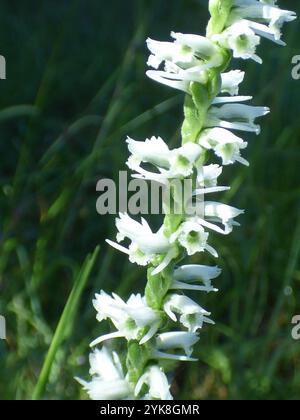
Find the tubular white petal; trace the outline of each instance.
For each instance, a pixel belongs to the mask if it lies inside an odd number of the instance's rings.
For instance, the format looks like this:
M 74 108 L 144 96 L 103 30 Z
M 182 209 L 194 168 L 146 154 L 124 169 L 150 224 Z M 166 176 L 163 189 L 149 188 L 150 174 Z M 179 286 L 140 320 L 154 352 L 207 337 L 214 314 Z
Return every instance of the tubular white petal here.
M 267 26 L 258 22 L 246 21 L 247 23 L 254 31 L 258 36 L 263 37 L 281 46 L 286 46 L 286 43 L 280 39 L 276 39 L 273 31 Z
M 222 120 L 215 119 L 211 119 L 207 122 L 206 127 L 218 127 L 233 130 L 251 132 L 256 133 L 254 134 L 259 135 L 261 131 L 261 129 L 259 125 L 247 123 L 230 122 Z
M 164 310 L 168 316 L 169 316 L 172 321 L 176 322 L 177 320 L 177 318 L 174 312 L 172 312 L 171 307 L 170 305 L 166 304 L 164 306 Z
M 126 248 L 115 242 L 107 239 L 106 242 L 107 244 L 111 246 L 117 250 L 119 250 L 119 251 L 128 255 L 130 254 L 130 251 Z
M 207 244 L 205 247 L 205 248 L 214 258 L 218 258 L 219 256 L 217 251 L 211 246 Z
M 152 339 L 154 335 L 155 335 L 158 330 L 160 323 L 158 322 L 154 322 L 151 326 L 147 334 L 140 340 L 139 344 L 142 345 L 146 343 L 151 339 Z
M 210 286 L 201 286 L 193 285 L 186 283 L 177 281 L 173 281 L 170 290 L 182 290 L 199 291 L 209 293 L 214 292 L 218 292 L 219 290 Z
M 205 283 L 210 282 L 210 280 L 214 279 L 220 276 L 221 270 L 218 266 L 213 267 L 201 265 L 186 265 L 178 268 L 174 271 L 174 279 L 179 281 L 184 280 L 190 282 L 195 281 L 199 279 Z
M 109 340 L 117 338 L 123 338 L 124 336 L 123 334 L 119 332 L 114 332 L 116 333 L 112 333 L 104 335 L 100 337 L 93 341 L 90 345 L 90 347 L 94 347 L 108 340 Z
M 245 166 L 249 167 L 250 165 L 250 164 L 247 160 L 240 156 L 236 156 L 235 159 L 237 161 Z
M 190 357 L 192 353 L 192 347 L 199 341 L 199 337 L 197 334 L 186 332 L 172 332 L 168 333 L 164 333 L 157 336 L 156 341 L 156 345 L 159 350 L 178 349 L 183 349 L 188 357 Z
M 161 264 L 155 269 L 152 273 L 153 276 L 157 275 L 165 269 L 171 262 L 177 256 L 178 252 L 176 248 L 171 248 L 168 253 L 165 257 Z
M 210 188 L 198 189 L 193 192 L 193 196 L 203 195 L 211 193 L 216 193 L 221 192 L 228 191 L 232 188 L 230 187 L 223 187 L 219 186 L 221 187 L 214 187 Z
M 196 362 L 199 360 L 197 359 L 182 355 L 175 355 L 162 352 L 156 350 L 154 351 L 153 352 L 153 357 L 157 359 L 171 360 L 175 361 L 188 362 Z
M 253 99 L 253 97 L 251 96 L 234 96 L 230 97 L 217 97 L 213 100 L 212 104 L 214 105 L 228 103 L 245 102 Z
M 245 213 L 244 212 L 244 211 L 222 203 L 212 202 L 206 202 L 205 205 L 205 214 L 207 217 L 218 218 L 224 223 L 225 223 Z
M 189 87 L 190 83 L 188 81 L 178 80 L 171 80 L 166 78 L 161 75 L 161 72 L 153 71 L 150 70 L 146 72 L 146 75 L 153 80 L 157 82 L 165 85 L 175 89 L 180 90 L 186 93 L 189 93 Z
M 133 174 L 132 177 L 137 179 L 141 179 L 153 181 L 159 183 L 163 185 L 167 185 L 168 183 L 168 179 L 173 177 L 173 173 L 170 171 L 161 171 L 161 173 L 156 173 L 145 170 L 143 168 L 139 167 L 134 167 L 136 168 L 130 168 L 134 170 L 139 173 L 137 174 Z
M 267 107 L 258 107 L 241 104 L 227 104 L 229 105 L 224 105 L 220 107 L 211 107 L 210 113 L 222 119 L 236 120 L 241 120 L 246 122 L 253 121 L 257 118 L 267 115 L 271 110 Z
M 266 107 L 257 107 L 241 104 L 236 104 L 226 104 L 220 107 L 212 106 L 208 113 L 206 124 L 207 127 L 220 127 L 222 128 L 254 132 L 256 132 L 258 135 L 260 131 L 260 126 L 254 124 L 255 119 L 267 115 L 270 111 L 270 109 Z
M 218 226 L 209 222 L 206 221 L 200 218 L 198 218 L 198 223 L 202 225 L 202 226 L 214 231 L 223 235 L 229 234 L 228 233 L 227 231 L 222 229 Z

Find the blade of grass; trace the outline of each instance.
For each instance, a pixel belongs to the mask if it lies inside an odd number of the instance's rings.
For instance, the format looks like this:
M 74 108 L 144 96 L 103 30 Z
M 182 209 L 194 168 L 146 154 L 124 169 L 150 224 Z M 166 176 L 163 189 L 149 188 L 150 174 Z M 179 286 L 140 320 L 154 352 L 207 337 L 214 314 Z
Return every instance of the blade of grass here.
M 37 116 L 38 112 L 38 108 L 34 106 L 25 104 L 23 105 L 18 105 L 5 108 L 0 111 L 0 122 L 6 121 L 15 118 L 24 117 L 33 117 Z
M 56 354 L 61 344 L 66 337 L 72 330 L 80 298 L 89 278 L 99 252 L 100 247 L 97 247 L 92 255 L 89 255 L 86 259 L 79 273 L 73 288 L 66 304 L 59 322 L 54 335 L 36 386 L 34 390 L 32 400 L 39 400 L 43 397 Z
M 47 64 L 45 67 L 44 73 L 35 98 L 33 106 L 42 113 L 44 107 L 46 103 L 53 84 L 53 70 L 57 65 L 59 55 L 66 29 L 67 29 L 66 21 L 71 17 L 76 10 L 79 2 L 79 0 L 72 2 L 66 13 L 65 17 L 58 29 L 56 37 L 53 43 L 53 47 Z M 13 180 L 14 201 L 18 201 L 18 195 L 25 187 L 27 180 L 26 171 L 28 171 L 28 165 L 30 165 L 30 158 L 31 154 L 30 151 L 33 146 L 32 143 L 34 139 L 35 129 L 34 119 L 30 119 L 28 126 L 20 151 Z

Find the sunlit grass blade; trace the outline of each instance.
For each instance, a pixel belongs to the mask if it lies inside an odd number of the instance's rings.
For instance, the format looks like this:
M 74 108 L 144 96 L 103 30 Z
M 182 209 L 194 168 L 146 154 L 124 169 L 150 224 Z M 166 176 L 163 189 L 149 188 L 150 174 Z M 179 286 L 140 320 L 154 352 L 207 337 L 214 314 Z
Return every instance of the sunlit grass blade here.
M 86 259 L 79 273 L 73 288 L 66 304 L 59 322 L 54 335 L 36 386 L 34 390 L 32 400 L 38 400 L 42 398 L 44 394 L 55 357 L 58 350 L 64 339 L 71 333 L 78 307 L 79 300 L 86 285 L 99 253 L 99 247 L 97 247 L 92 255 L 89 255 Z

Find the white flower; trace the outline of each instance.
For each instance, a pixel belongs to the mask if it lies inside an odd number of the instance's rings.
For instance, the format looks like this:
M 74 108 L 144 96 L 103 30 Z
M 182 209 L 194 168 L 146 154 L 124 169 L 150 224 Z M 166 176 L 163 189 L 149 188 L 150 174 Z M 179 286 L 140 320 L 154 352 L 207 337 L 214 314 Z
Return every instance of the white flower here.
M 216 164 L 210 164 L 212 165 L 205 166 L 198 168 L 198 172 L 197 177 L 198 186 L 202 188 L 212 188 L 217 186 L 218 179 L 221 174 L 222 174 L 223 168 L 220 166 Z
M 171 236 L 170 241 L 171 243 L 175 243 L 177 240 L 180 245 L 186 249 L 188 255 L 191 256 L 199 252 L 207 251 L 216 257 L 218 256 L 217 252 L 210 246 L 207 243 L 209 235 L 204 229 L 201 225 L 192 220 L 187 220 L 181 224 L 177 231 Z
M 147 45 L 152 54 L 151 55 L 148 61 L 148 65 L 156 69 L 158 69 L 161 63 L 164 62 L 167 66 L 171 63 L 174 64 L 183 69 L 201 65 L 201 64 L 208 63 L 208 67 L 217 67 L 222 64 L 222 54 L 213 42 L 204 37 L 197 35 L 176 33 L 172 31 L 171 36 L 176 40 L 173 42 L 161 42 L 150 39 L 147 40 Z
M 260 126 L 255 124 L 255 119 L 267 115 L 270 111 L 270 109 L 266 107 L 257 107 L 241 104 L 227 104 L 220 107 L 212 106 L 209 110 L 206 123 L 206 127 L 219 127 L 229 129 L 244 131 L 254 132 L 258 135 L 260 132 Z
M 182 46 L 173 42 L 162 42 L 154 40 L 147 38 L 147 46 L 151 53 L 149 58 L 147 64 L 151 67 L 158 69 L 161 64 L 165 61 L 183 65 L 189 64 L 196 64 L 197 60 L 194 55 L 194 51 L 189 48 L 182 48 Z
M 172 156 L 170 160 L 170 171 L 175 175 L 174 177 L 182 176 L 187 177 L 192 174 L 194 165 L 201 155 L 203 150 L 196 143 L 188 142 L 178 149 L 176 149 L 172 152 Z
M 117 244 L 109 241 L 107 241 L 110 245 L 114 247 L 118 250 L 129 255 L 129 260 L 131 263 L 135 263 L 138 265 L 143 266 L 147 266 L 152 259 L 155 258 L 155 255 L 149 254 L 141 250 L 137 244 L 133 243 L 132 242 L 128 249 Z
M 262 62 L 261 58 L 256 55 L 256 49 L 260 42 L 260 37 L 256 35 L 253 29 L 248 25 L 243 22 L 238 21 L 230 26 L 222 33 L 213 37 L 215 41 L 219 42 L 219 44 L 225 48 L 232 49 L 234 58 L 251 59 L 261 64 Z
M 151 262 L 155 262 L 157 255 L 145 254 L 136 244 L 132 243 L 128 249 L 110 240 L 106 240 L 107 243 L 114 248 L 128 255 L 131 263 L 135 263 L 141 266 L 147 266 Z M 155 269 L 151 275 L 156 275 L 163 271 L 171 262 L 174 259 L 178 256 L 178 251 L 176 247 L 171 247 L 168 251 L 162 261 Z
M 223 61 L 223 57 L 219 48 L 212 42 L 206 38 L 198 35 L 176 33 L 172 32 L 171 36 L 176 40 L 173 43 L 169 42 L 160 42 L 148 39 L 147 44 L 149 49 L 152 53 L 148 61 L 148 65 L 158 70 L 161 63 L 165 63 L 164 71 L 155 71 L 151 70 L 146 73 L 148 77 L 158 82 L 183 91 L 188 93 L 190 82 L 207 83 L 207 70 L 213 67 L 217 67 L 221 65 Z
M 194 52 L 194 56 L 198 59 L 206 63 L 206 68 L 219 67 L 223 62 L 223 57 L 222 53 L 216 45 L 207 38 L 202 36 L 191 34 L 185 34 L 172 32 L 171 35 L 175 40 L 175 44 L 179 45 L 184 49 L 182 50 L 190 49 Z
M 208 150 L 213 149 L 216 155 L 222 159 L 223 165 L 227 165 L 235 163 L 237 161 L 249 167 L 248 161 L 241 157 L 240 150 L 245 149 L 248 144 L 238 137 L 229 131 L 225 129 L 221 128 L 214 128 L 207 130 L 203 131 L 200 137 L 199 142 L 200 145 Z
M 239 70 L 233 70 L 226 73 L 222 73 L 221 75 L 222 83 L 221 92 L 223 93 L 227 93 L 233 96 L 234 95 L 238 95 L 239 91 L 239 86 L 243 81 L 246 73 Z
M 246 24 L 259 36 L 267 39 L 281 46 L 286 46 L 286 43 L 280 39 L 275 38 L 275 35 L 273 31 L 267 26 L 261 23 L 255 22 L 248 20 L 244 19 L 239 22 L 243 22 Z
M 198 214 L 192 218 L 188 219 L 180 225 L 177 231 L 171 235 L 170 242 L 173 243 L 178 242 L 178 244 L 185 248 L 189 256 L 191 256 L 198 252 L 208 251 L 212 255 L 218 259 L 218 254 L 216 250 L 206 243 L 207 242 L 209 235 L 204 228 L 214 231 L 223 235 L 227 235 L 232 232 L 234 226 L 241 226 L 233 219 L 236 217 L 244 213 L 244 211 L 235 208 L 221 203 L 205 201 L 201 201 L 201 207 L 198 205 Z M 222 229 L 218 224 L 219 224 L 223 225 Z
M 128 148 L 131 154 L 128 164 L 129 167 L 139 165 L 143 162 L 147 162 L 165 168 L 169 168 L 169 162 L 171 153 L 167 145 L 162 138 L 158 137 L 152 137 L 151 139 L 147 139 L 143 142 L 134 140 L 130 138 L 127 139 Z
M 219 176 L 222 174 L 223 169 L 221 166 L 214 164 L 206 166 L 199 166 L 197 170 L 197 177 L 196 188 L 193 192 L 193 196 L 197 196 L 197 202 L 203 214 L 203 205 L 205 194 L 211 193 L 215 193 L 230 190 L 230 187 L 222 186 L 217 186 Z M 199 201 L 198 196 L 202 196 Z
M 129 255 L 130 261 L 145 266 L 157 255 L 168 254 L 170 250 L 170 245 L 168 240 L 163 233 L 164 229 L 163 225 L 157 233 L 153 233 L 145 219 L 142 219 L 142 223 L 139 223 L 134 220 L 127 214 L 120 214 L 120 217 L 116 221 L 116 225 L 119 232 L 117 236 L 117 241 L 120 242 L 127 238 L 132 242 L 129 249 L 109 240 L 105 241 L 109 244 L 120 251 Z
M 126 303 L 118 296 L 115 294 L 111 297 L 103 291 L 101 293 L 96 295 L 96 298 L 93 302 L 95 308 L 97 312 L 97 320 L 100 322 L 109 318 L 117 328 L 118 332 L 101 336 L 91 344 L 92 347 L 112 338 L 123 337 L 128 340 L 139 340 L 140 344 L 144 344 L 152 338 L 158 329 L 161 321 L 159 315 L 146 304 L 146 299 L 139 294 L 135 295 L 132 295 Z M 147 331 L 145 334 L 145 327 Z
M 121 364 L 118 356 L 115 352 L 111 354 L 104 346 L 102 350 L 97 350 L 90 355 L 90 364 L 91 366 L 90 373 L 93 377 L 90 383 L 77 378 L 78 382 L 82 385 L 89 395 L 92 400 L 119 400 L 128 399 L 133 396 L 130 386 L 124 376 Z
M 117 236 L 118 243 L 127 238 L 138 245 L 141 250 L 147 254 L 162 254 L 169 250 L 169 244 L 167 238 L 163 234 L 163 229 L 160 229 L 157 233 L 153 233 L 146 220 L 142 217 L 142 223 L 139 223 L 134 220 L 127 214 L 121 213 L 116 221 L 116 226 L 119 232 Z
M 188 332 L 171 332 L 169 333 L 165 333 L 158 335 L 156 341 L 156 345 L 159 350 L 168 350 L 173 349 L 171 350 L 183 349 L 185 353 L 188 357 L 192 354 L 193 350 L 193 346 L 199 341 L 199 337 L 197 334 Z
M 133 176 L 149 180 L 156 181 L 162 184 L 166 184 L 169 179 L 185 177 L 192 175 L 195 163 L 199 158 L 203 151 L 203 150 L 199 145 L 190 142 L 177 149 L 171 150 L 168 147 L 161 138 L 156 138 L 154 137 L 150 140 L 146 140 L 146 142 L 138 142 L 128 138 L 129 149 L 132 154 L 127 163 L 128 167 L 138 173 Z M 143 169 L 140 164 L 144 162 L 152 164 L 160 171 L 152 172 Z
M 176 289 L 181 290 L 195 290 L 209 292 L 216 292 L 217 290 L 212 285 L 211 280 L 217 278 L 221 273 L 220 267 L 214 267 L 199 265 L 186 265 L 178 268 L 174 271 L 173 278 L 173 283 L 171 287 L 172 290 Z M 195 282 L 199 283 L 200 282 L 204 284 L 200 286 L 194 284 Z
M 236 6 L 233 10 L 229 19 L 231 21 L 237 21 L 242 19 L 246 19 L 262 21 L 267 24 L 269 29 L 274 36 L 275 41 L 280 40 L 282 34 L 281 33 L 282 26 L 286 23 L 293 21 L 297 18 L 296 13 L 291 11 L 285 10 L 280 9 L 279 7 L 275 6 L 275 2 L 271 0 L 258 2 L 259 1 L 251 0 L 246 2 L 241 0 L 235 0 L 235 6 Z
M 136 397 L 139 395 L 142 389 L 143 385 L 147 385 L 149 390 L 145 397 L 142 399 L 151 400 L 174 400 L 170 392 L 170 386 L 167 378 L 162 369 L 158 366 L 155 365 L 148 368 L 146 372 L 142 375 L 137 384 L 135 389 L 135 393 Z
M 181 314 L 180 321 L 183 326 L 187 328 L 189 332 L 195 333 L 197 330 L 202 329 L 204 322 L 213 324 L 215 323 L 206 316 L 212 315 L 191 299 L 183 295 L 173 294 L 168 297 L 164 305 L 164 309 L 168 316 L 176 323 L 177 319 L 175 313 Z
M 110 240 L 106 240 L 107 244 L 119 251 L 129 256 L 129 260 L 131 263 L 135 263 L 140 266 L 147 266 L 155 257 L 155 255 L 149 254 L 144 253 L 138 246 L 137 244 L 133 243 L 127 248 L 115 242 Z
M 224 227 L 223 233 L 217 226 L 210 223 L 209 229 L 210 228 L 220 233 L 227 234 L 231 233 L 233 229 L 233 226 L 240 226 L 234 219 L 240 215 L 245 213 L 244 211 L 235 208 L 222 203 L 212 202 L 205 202 L 205 219 L 209 222 L 221 223 Z

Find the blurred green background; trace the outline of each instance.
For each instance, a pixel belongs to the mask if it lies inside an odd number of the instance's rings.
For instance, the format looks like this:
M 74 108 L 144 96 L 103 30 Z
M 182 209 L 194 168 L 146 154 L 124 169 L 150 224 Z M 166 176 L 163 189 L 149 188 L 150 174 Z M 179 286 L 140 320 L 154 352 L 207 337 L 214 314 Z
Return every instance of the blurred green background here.
M 51 341 L 52 347 L 42 374 L 50 377 L 45 389 L 39 389 L 40 397 L 51 399 L 86 399 L 73 376 L 87 377 L 89 342 L 108 329 L 108 324 L 97 324 L 91 301 L 95 292 L 101 289 L 119 292 L 125 299 L 133 291 L 143 291 L 146 271 L 128 263 L 127 258 L 109 248 L 103 240 L 115 235 L 114 216 L 99 217 L 96 212 L 96 181 L 103 177 L 117 179 L 119 170 L 125 170 L 127 155 L 125 140 L 127 135 L 141 140 L 152 135 L 160 135 L 174 146 L 179 145 L 183 95 L 153 83 L 145 77 L 147 53 L 145 46 L 146 37 L 167 41 L 171 30 L 203 34 L 208 18 L 207 1 L 181 0 L 166 2 L 159 0 L 113 0 L 109 2 L 90 0 L 15 1 L 2 0 L 0 18 L 0 53 L 7 59 L 7 80 L 0 83 L 0 312 L 7 320 L 7 342 L 0 342 L 0 399 L 32 399 Z M 250 169 L 237 166 L 225 168 L 222 182 L 232 185 L 231 191 L 223 196 L 224 201 L 248 211 L 241 219 L 242 226 L 229 237 L 213 236 L 213 244 L 219 251 L 223 274 L 215 283 L 220 290 L 218 294 L 194 297 L 211 312 L 218 326 L 205 329 L 196 351 L 200 363 L 179 366 L 173 378 L 173 393 L 177 399 L 298 399 L 300 395 L 300 343 L 291 339 L 292 317 L 300 312 L 300 269 L 299 262 L 300 240 L 300 125 L 299 112 L 300 82 L 291 78 L 291 58 L 300 52 L 300 25 L 296 22 L 286 28 L 285 37 L 289 47 L 282 48 L 264 41 L 259 51 L 265 63 L 260 67 L 253 62 L 234 62 L 233 68 L 246 69 L 247 75 L 241 93 L 253 95 L 255 104 L 271 106 L 272 114 L 262 121 L 263 132 L 261 136 L 245 135 L 250 144 L 245 156 L 252 162 Z M 284 0 L 280 5 L 300 13 L 299 2 Z M 65 307 L 64 316 L 54 343 L 52 338 Z M 215 261 L 201 255 L 193 259 L 195 263 Z M 72 302 L 65 306 L 72 290 Z M 99 253 L 93 251 L 100 244 Z

